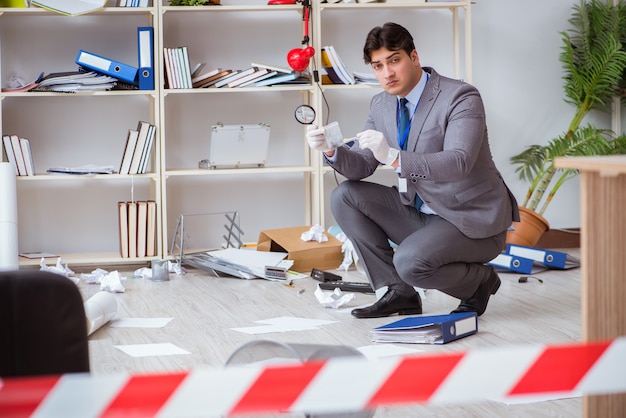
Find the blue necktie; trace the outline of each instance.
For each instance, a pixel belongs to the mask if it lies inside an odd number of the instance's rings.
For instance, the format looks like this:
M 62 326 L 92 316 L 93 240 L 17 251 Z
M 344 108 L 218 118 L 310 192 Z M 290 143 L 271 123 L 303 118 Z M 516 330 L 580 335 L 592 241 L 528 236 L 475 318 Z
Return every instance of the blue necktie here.
M 406 105 L 408 101 L 406 98 L 399 98 L 400 105 L 398 123 L 398 141 L 399 145 L 403 150 L 407 150 L 408 136 L 407 127 L 409 126 L 410 116 L 409 111 Z M 424 201 L 416 194 L 414 204 L 415 208 L 419 211 Z
M 399 98 L 400 105 L 398 121 L 398 143 L 402 150 L 407 150 L 408 134 L 407 129 L 409 125 L 410 117 L 409 111 L 406 105 L 408 101 L 406 98 Z

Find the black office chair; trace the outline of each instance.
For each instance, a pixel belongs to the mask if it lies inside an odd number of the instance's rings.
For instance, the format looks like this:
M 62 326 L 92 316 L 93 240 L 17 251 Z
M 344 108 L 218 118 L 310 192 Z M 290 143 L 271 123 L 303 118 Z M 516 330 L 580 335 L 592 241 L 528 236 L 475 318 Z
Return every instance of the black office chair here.
M 35 270 L 0 272 L 0 376 L 4 377 L 89 372 L 89 356 L 84 302 L 76 285 L 66 277 L 51 272 Z

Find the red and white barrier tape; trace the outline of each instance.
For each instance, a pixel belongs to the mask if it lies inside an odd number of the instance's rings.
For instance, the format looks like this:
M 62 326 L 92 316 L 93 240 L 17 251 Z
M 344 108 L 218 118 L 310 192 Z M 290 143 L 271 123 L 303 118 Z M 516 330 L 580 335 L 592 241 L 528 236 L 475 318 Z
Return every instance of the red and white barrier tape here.
M 476 350 L 466 352 L 420 355 L 375 360 L 347 357 L 298 364 L 233 367 L 222 369 L 197 368 L 188 372 L 129 376 L 74 374 L 46 377 L 0 379 L 0 417 L 145 417 L 232 416 L 240 414 L 280 413 L 289 412 L 326 413 L 364 410 L 384 405 L 459 403 L 486 399 L 506 401 L 522 397 L 571 396 L 626 392 L 626 336 L 607 342 L 550 346 L 534 346 Z

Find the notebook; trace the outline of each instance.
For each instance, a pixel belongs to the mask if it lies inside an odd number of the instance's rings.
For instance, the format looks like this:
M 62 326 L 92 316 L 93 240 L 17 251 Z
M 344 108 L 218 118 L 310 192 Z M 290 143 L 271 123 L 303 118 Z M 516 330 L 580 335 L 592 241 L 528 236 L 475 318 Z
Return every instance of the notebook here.
M 265 124 L 233 125 L 226 125 L 218 124 L 211 127 L 209 158 L 201 162 L 201 167 L 214 169 L 221 168 L 240 168 L 261 167 L 265 166 L 268 153 L 270 130 L 270 126 Z

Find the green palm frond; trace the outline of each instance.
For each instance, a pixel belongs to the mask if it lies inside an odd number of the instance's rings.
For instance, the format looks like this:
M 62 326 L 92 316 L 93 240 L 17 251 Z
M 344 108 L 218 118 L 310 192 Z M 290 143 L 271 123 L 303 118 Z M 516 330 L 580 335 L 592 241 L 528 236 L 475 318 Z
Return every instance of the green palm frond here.
M 613 138 L 614 134 L 611 130 L 597 128 L 590 124 L 580 127 L 584 117 L 593 109 L 607 111 L 613 97 L 623 89 L 626 102 L 626 3 L 622 1 L 614 5 L 610 1 L 592 0 L 581 0 L 580 5 L 573 6 L 573 12 L 569 22 L 573 28 L 561 33 L 562 45 L 559 57 L 563 70 L 565 101 L 575 107 L 574 115 L 566 131 L 546 144 L 530 146 L 520 153 L 510 158 L 520 179 L 531 182 L 523 206 L 535 211 L 543 200 L 543 205 L 538 213 L 542 214 L 561 185 L 578 174 L 576 170 L 556 169 L 552 163 L 556 157 L 626 154 L 626 136 Z
M 570 21 L 574 28 L 569 31 L 561 32 L 563 43 L 559 59 L 562 63 L 565 73 L 563 77 L 566 102 L 576 105 L 578 117 L 574 119 L 578 124 L 587 112 L 593 108 L 604 110 L 618 90 L 618 86 L 625 74 L 626 62 L 626 53 L 621 42 L 626 31 L 622 25 L 623 5 L 612 6 L 597 0 L 574 7 L 574 13 Z

